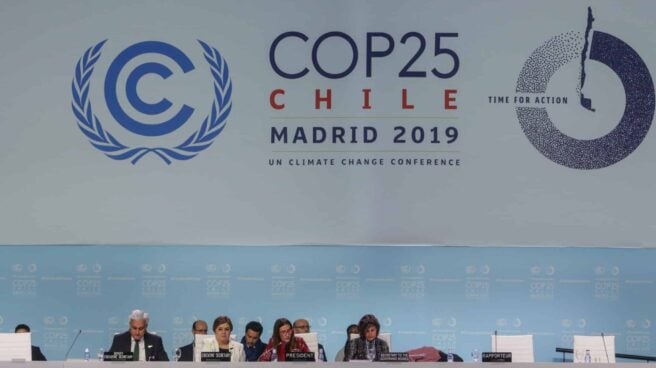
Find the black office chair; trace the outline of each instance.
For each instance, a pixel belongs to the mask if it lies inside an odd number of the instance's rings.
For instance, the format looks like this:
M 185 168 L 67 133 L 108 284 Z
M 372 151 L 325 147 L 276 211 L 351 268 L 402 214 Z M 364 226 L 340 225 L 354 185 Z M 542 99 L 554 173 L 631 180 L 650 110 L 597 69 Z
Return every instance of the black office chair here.
M 444 352 L 440 350 L 439 352 L 440 356 L 440 360 L 437 363 L 448 362 L 448 360 L 447 353 Z M 454 362 L 464 362 L 464 360 L 459 355 L 455 354 L 453 354 L 454 360 Z

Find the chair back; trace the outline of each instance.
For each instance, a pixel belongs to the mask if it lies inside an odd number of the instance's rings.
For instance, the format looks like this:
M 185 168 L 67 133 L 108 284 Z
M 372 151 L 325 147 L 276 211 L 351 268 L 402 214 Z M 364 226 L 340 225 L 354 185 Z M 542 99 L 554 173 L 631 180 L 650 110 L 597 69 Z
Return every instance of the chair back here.
M 491 351 L 495 352 L 508 352 L 512 353 L 512 363 L 534 363 L 534 358 L 533 335 L 491 335 Z
M 574 359 L 574 363 L 584 363 L 585 361 L 586 350 L 590 350 L 591 363 L 615 363 L 615 336 L 591 336 L 575 335 L 573 341 Z

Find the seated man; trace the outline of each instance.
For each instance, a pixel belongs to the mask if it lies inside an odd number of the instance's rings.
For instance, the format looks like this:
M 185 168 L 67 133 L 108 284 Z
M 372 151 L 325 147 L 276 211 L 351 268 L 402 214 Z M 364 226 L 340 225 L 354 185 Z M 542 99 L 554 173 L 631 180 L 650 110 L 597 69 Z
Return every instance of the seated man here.
M 262 342 L 260 338 L 263 331 L 263 326 L 259 322 L 255 321 L 251 321 L 246 325 L 245 330 L 245 334 L 241 341 L 244 347 L 246 357 L 246 361 L 257 361 L 266 348 L 266 344 Z
M 293 324 L 294 332 L 297 333 L 310 333 L 310 326 L 309 322 L 305 319 L 297 319 Z M 327 360 L 324 348 L 322 344 L 318 343 L 318 345 L 319 359 L 325 362 Z
M 352 324 L 348 326 L 346 331 L 347 333 L 346 341 L 344 345 L 337 353 L 335 357 L 335 362 L 340 362 L 344 360 L 345 347 L 349 344 L 351 334 L 359 334 L 359 332 L 358 325 L 354 324 Z
M 31 347 L 31 351 L 32 361 L 46 361 L 46 358 L 42 353 L 39 347 L 37 346 L 32 345 Z M 15 327 L 15 333 L 28 333 L 30 332 L 30 328 L 28 325 L 24 324 L 20 324 Z
M 132 312 L 129 317 L 129 330 L 121 334 L 115 334 L 110 351 L 115 352 L 133 352 L 133 361 L 170 361 L 164 348 L 161 337 L 155 335 L 147 332 L 149 317 L 147 313 L 137 309 Z
M 180 359 L 179 357 L 178 361 L 193 361 L 194 347 L 194 340 L 190 344 L 180 347 L 179 349 L 181 352 Z M 192 325 L 192 336 L 194 339 L 196 334 L 200 334 L 204 335 L 207 334 L 208 326 L 206 322 L 202 320 L 196 320 Z

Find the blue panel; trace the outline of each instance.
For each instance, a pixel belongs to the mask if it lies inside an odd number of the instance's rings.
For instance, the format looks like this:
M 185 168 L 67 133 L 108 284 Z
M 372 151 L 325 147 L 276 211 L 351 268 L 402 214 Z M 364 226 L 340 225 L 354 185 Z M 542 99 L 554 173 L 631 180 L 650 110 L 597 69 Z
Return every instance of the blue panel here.
M 262 319 L 265 339 L 270 335 L 273 322 L 277 317 L 308 318 L 332 358 L 345 341 L 345 328 L 367 312 L 379 316 L 384 331 L 393 332 L 393 350 L 398 351 L 428 345 L 444 349 L 450 347 L 467 359 L 473 349 L 490 350 L 490 336 L 496 329 L 501 334 L 534 334 L 536 361 L 551 361 L 561 359 L 554 347 L 571 347 L 572 334 L 616 334 L 617 352 L 656 356 L 651 341 L 656 301 L 653 273 L 656 249 L 564 248 L 376 247 L 338 247 L 316 246 L 273 247 L 181 247 L 39 246 L 4 246 L 0 251 L 0 332 L 9 332 L 20 322 L 32 326 L 34 344 L 40 346 L 50 360 L 62 359 L 77 330 L 84 330 L 70 357 L 80 358 L 86 346 L 93 352 L 109 346 L 112 334 L 125 330 L 130 309 L 141 308 L 151 313 L 151 329 L 163 337 L 167 351 L 191 341 L 190 325 L 197 317 L 212 322 L 217 315 L 230 315 L 240 338 L 246 323 L 253 319 Z

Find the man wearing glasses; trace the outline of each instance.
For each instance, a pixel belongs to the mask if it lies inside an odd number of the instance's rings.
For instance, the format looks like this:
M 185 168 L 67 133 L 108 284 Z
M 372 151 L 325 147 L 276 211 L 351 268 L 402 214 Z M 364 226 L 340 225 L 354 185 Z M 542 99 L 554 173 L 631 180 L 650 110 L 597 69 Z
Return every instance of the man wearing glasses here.
M 190 344 L 183 346 L 179 348 L 180 352 L 180 357 L 177 361 L 193 361 L 194 351 L 194 340 Z M 203 320 L 196 320 L 192 325 L 192 334 L 195 339 L 195 334 L 201 334 L 206 335 L 208 330 L 208 324 Z
M 169 360 L 163 345 L 162 338 L 154 334 L 149 333 L 147 330 L 149 322 L 149 314 L 137 309 L 132 311 L 129 317 L 129 330 L 121 334 L 115 335 L 110 349 L 111 352 L 133 352 L 133 361 L 169 361 Z

